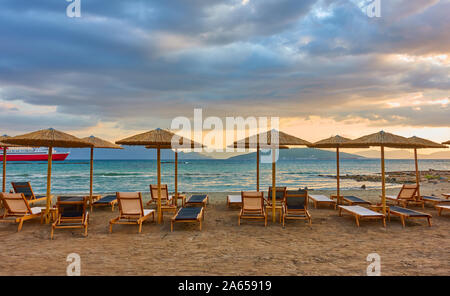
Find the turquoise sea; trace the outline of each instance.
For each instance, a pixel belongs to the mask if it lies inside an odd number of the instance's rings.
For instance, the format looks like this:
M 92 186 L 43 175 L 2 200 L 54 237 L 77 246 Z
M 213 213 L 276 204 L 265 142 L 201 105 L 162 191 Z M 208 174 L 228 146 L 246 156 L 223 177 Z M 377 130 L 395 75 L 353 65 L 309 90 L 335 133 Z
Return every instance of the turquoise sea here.
M 178 176 L 179 191 L 200 192 L 254 190 L 256 185 L 256 165 L 253 161 L 211 160 L 181 160 L 178 166 L 179 178 Z M 149 183 L 156 184 L 156 160 L 96 160 L 94 164 L 94 193 L 105 193 L 119 191 L 138 191 L 147 192 Z M 336 179 L 317 176 L 321 175 L 332 175 L 336 173 L 336 164 L 334 160 L 306 160 L 284 161 L 280 160 L 277 164 L 277 184 L 293 188 L 306 186 L 311 189 L 321 189 L 334 190 L 336 185 Z M 87 193 L 89 189 L 89 160 L 72 160 L 61 162 L 53 162 L 52 187 L 52 193 Z M 7 167 L 7 190 L 11 190 L 10 181 L 30 181 L 35 192 L 45 193 L 47 162 L 8 162 Z M 350 174 L 380 173 L 380 161 L 376 159 L 350 160 L 341 160 L 341 175 Z M 386 160 L 386 171 L 414 170 L 414 160 Z M 174 162 L 163 162 L 162 167 L 162 183 L 167 183 L 170 191 L 174 191 Z M 421 170 L 435 169 L 450 170 L 450 160 L 419 160 L 419 166 Z M 265 190 L 271 183 L 271 164 L 261 164 L 261 175 L 260 180 L 261 188 Z M 342 180 L 341 185 L 343 189 L 353 189 L 360 188 L 363 183 L 369 188 L 379 188 L 380 183 L 358 182 L 351 180 Z M 388 184 L 389 188 L 398 185 Z

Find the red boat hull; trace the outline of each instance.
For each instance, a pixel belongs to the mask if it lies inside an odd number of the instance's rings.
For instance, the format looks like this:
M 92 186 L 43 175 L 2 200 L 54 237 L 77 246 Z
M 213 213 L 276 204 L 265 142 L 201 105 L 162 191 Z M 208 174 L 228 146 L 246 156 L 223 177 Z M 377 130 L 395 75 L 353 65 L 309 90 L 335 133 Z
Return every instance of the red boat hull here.
M 7 154 L 6 159 L 6 161 L 47 161 L 48 159 L 48 155 L 46 154 L 28 154 L 30 155 L 24 154 L 10 154 L 12 155 Z M 56 153 L 52 155 L 52 161 L 64 161 L 70 153 Z M 3 161 L 3 154 L 1 154 L 0 157 L 0 161 Z

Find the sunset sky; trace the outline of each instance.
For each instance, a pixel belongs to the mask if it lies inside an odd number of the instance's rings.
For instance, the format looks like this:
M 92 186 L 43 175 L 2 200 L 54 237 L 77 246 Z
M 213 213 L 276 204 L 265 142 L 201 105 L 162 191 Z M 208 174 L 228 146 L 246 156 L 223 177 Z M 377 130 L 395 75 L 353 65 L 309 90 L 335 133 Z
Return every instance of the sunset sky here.
M 410 137 L 414 135 L 440 142 L 450 140 L 450 1 L 428 0 L 381 0 L 381 17 L 368 18 L 364 7 L 371 1 L 347 0 L 194 0 L 164 1 L 136 0 L 81 0 L 81 18 L 69 18 L 66 14 L 67 1 L 61 0 L 0 0 L 0 134 L 15 135 L 43 128 L 51 127 L 81 136 L 93 135 L 114 140 L 159 127 L 168 129 L 173 118 L 180 116 L 193 117 L 194 108 L 202 108 L 204 116 L 279 116 L 281 130 L 310 141 L 315 141 L 337 134 L 352 138 L 383 130 Z

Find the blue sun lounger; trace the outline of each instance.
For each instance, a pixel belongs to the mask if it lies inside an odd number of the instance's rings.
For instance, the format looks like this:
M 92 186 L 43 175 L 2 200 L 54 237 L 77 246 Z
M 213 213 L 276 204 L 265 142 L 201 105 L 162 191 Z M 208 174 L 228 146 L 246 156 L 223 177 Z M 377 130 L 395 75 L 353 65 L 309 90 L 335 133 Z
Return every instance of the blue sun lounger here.
M 351 206 L 352 205 L 364 205 L 362 204 L 370 205 L 371 203 L 358 197 L 354 196 L 343 196 L 342 198 L 344 202 Z
M 180 208 L 176 214 L 172 217 L 171 222 L 171 232 L 173 232 L 173 229 L 174 223 L 179 222 L 189 222 L 194 223 L 199 222 L 200 228 L 200 232 L 202 229 L 202 220 L 204 220 L 204 208 L 202 207 L 189 207 L 185 208 Z
M 93 206 L 110 206 L 112 207 L 112 211 L 114 211 L 114 207 L 117 203 L 117 199 L 116 195 L 107 195 L 98 200 L 93 203 Z
M 426 218 L 428 222 L 428 224 L 431 228 L 431 221 L 432 215 L 431 215 L 427 213 L 420 212 L 413 210 L 397 206 L 389 206 L 389 210 L 391 215 L 399 216 L 401 220 L 403 228 L 404 226 L 405 228 L 405 220 L 409 218 Z
M 422 196 L 423 201 L 426 202 L 433 203 L 431 204 L 436 205 L 442 203 L 450 203 L 450 200 L 434 196 Z

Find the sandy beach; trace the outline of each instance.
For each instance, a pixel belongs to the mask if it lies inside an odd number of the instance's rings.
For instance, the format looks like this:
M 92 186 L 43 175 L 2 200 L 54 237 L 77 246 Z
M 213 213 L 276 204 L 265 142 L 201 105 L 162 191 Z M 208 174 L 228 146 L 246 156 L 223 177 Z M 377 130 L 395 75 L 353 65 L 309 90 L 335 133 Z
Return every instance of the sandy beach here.
M 210 203 L 207 207 L 204 228 L 200 232 L 196 224 L 187 223 L 175 224 L 175 232 L 170 232 L 170 214 L 165 215 L 163 224 L 145 223 L 141 234 L 137 234 L 137 226 L 118 225 L 110 235 L 108 231 L 108 221 L 117 215 L 117 211 L 111 212 L 110 208 L 96 208 L 91 216 L 88 237 L 83 237 L 80 230 L 56 230 L 54 241 L 50 240 L 50 226 L 32 220 L 25 222 L 22 232 L 17 233 L 16 225 L 0 224 L 0 238 L 2 242 L 2 251 L 0 257 L 0 275 L 66 275 L 66 258 L 69 253 L 78 253 L 81 257 L 81 275 L 365 275 L 368 263 L 365 259 L 369 253 L 378 253 L 381 257 L 381 275 L 450 275 L 450 253 L 449 249 L 450 215 L 439 216 L 433 207 L 427 204 L 424 211 L 433 215 L 433 227 L 428 227 L 425 220 L 408 221 L 404 230 L 398 218 L 392 218 L 385 230 L 380 221 L 363 221 L 359 229 L 351 216 L 339 217 L 338 212 L 326 207 L 315 209 L 310 203 L 310 212 L 312 216 L 312 228 L 303 221 L 288 221 L 285 229 L 278 223 L 270 223 L 266 228 L 259 221 L 244 221 L 241 226 L 237 225 L 238 208 L 228 209 L 225 202 L 227 193 L 209 193 Z M 441 182 L 437 184 L 422 184 L 422 193 L 439 195 L 450 192 L 450 182 Z M 357 190 L 344 193 L 357 195 L 372 202 L 379 202 L 379 190 Z M 395 194 L 399 189 L 390 189 L 387 194 Z M 331 194 L 325 191 L 314 191 L 314 194 Z

